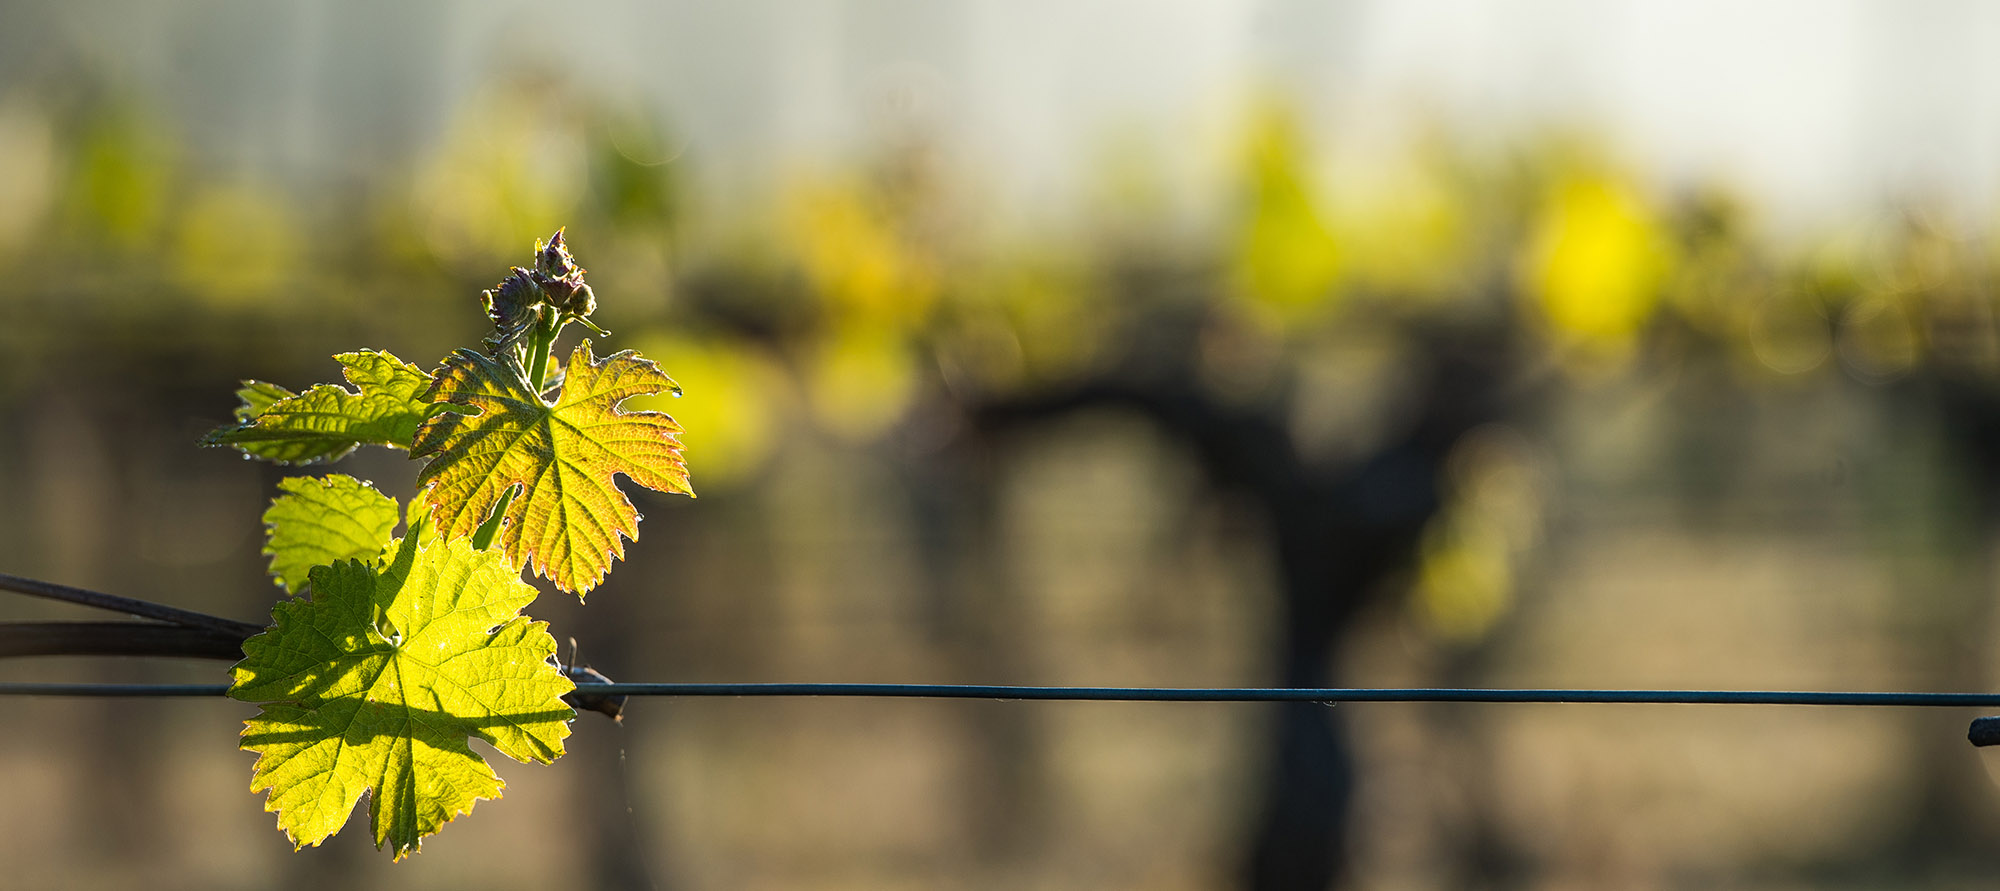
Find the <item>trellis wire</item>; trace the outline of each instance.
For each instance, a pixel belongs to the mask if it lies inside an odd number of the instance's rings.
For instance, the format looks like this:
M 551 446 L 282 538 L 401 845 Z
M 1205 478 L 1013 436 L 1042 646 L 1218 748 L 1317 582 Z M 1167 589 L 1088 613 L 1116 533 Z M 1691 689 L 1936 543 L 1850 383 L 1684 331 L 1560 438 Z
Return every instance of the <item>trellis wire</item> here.
M 1183 688 L 864 683 L 603 683 L 592 681 L 576 684 L 575 695 L 586 699 L 640 696 L 689 697 L 849 697 L 1127 702 L 1409 702 L 1706 704 L 1862 706 L 2000 707 L 2000 693 L 1876 692 L 1629 689 L 1322 688 L 1217 687 Z M 260 626 L 149 602 L 0 573 L 0 589 L 120 612 L 240 640 L 265 630 Z M 220 697 L 228 691 L 225 684 L 0 683 L 0 696 L 91 697 Z M 36 635 L 89 631 L 84 637 L 118 634 L 157 637 L 173 629 L 140 624 L 99 627 L 85 622 L 29 628 Z M 185 646 L 183 655 L 216 656 L 198 647 Z M 162 646 L 153 640 L 144 651 L 150 653 Z
M 1464 688 L 1262 688 L 1240 687 L 1173 688 L 858 683 L 580 683 L 575 690 L 585 696 L 906 698 L 1121 702 L 1290 702 L 1345 703 L 1378 702 L 1705 704 L 1716 705 L 1808 705 L 1864 707 L 2000 707 L 2000 693 L 1701 690 Z M 0 683 L 0 695 L 70 697 L 213 697 L 225 694 L 228 684 L 198 684 Z
M 0 572 L 0 590 L 72 603 L 191 628 L 201 628 L 245 638 L 263 631 L 262 625 L 228 619 L 157 603 L 8 574 Z

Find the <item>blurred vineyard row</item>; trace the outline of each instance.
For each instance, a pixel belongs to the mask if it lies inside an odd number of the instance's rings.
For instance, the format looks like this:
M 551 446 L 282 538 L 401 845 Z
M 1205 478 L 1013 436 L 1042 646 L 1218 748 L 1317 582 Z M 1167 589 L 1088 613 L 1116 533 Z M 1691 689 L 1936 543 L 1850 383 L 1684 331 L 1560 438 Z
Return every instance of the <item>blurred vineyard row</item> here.
M 959 406 L 1047 390 L 1144 362 L 1179 361 L 1217 399 L 1280 413 L 1305 461 L 1340 463 L 1367 454 L 1399 422 L 1397 400 L 1440 335 L 1505 352 L 1494 369 L 1516 393 L 1556 378 L 1583 385 L 1670 373 L 1694 356 L 1721 361 L 1742 387 L 1782 387 L 1827 374 L 1879 386 L 1923 371 L 1983 386 L 2000 372 L 1993 245 L 1986 231 L 1910 205 L 1804 233 L 1762 233 L 1752 209 L 1715 183 L 1659 183 L 1576 132 L 1469 146 L 1443 130 L 1426 133 L 1390 156 L 1361 162 L 1309 137 L 1281 99 L 1252 103 L 1221 152 L 1228 192 L 1195 202 L 1214 209 L 1190 226 L 1171 220 L 1172 184 L 1149 179 L 1142 145 L 1102 162 L 1097 196 L 1053 226 L 999 226 L 981 216 L 977 171 L 954 167 L 948 147 L 919 132 L 885 140 L 869 157 L 802 168 L 751 207 L 693 193 L 688 174 L 704 162 L 662 122 L 547 81 L 517 81 L 470 101 L 428 155 L 357 182 L 286 183 L 208 164 L 184 150 L 185 135 L 114 92 L 75 87 L 0 100 L 0 250 L 22 272 L 0 283 L 0 398 L 73 368 L 61 359 L 79 347 L 204 355 L 218 338 L 262 358 L 258 376 L 312 376 L 300 360 L 345 333 L 384 338 L 421 357 L 470 340 L 470 297 L 539 236 L 565 224 L 590 267 L 618 344 L 661 357 L 690 393 L 673 405 L 706 488 L 754 477 L 804 418 L 815 432 L 853 445 L 938 432 Z M 1440 631 L 1476 634 L 1504 598 L 1508 536 L 1459 528 L 1424 571 Z M 1494 494 L 1523 511 L 1530 494 Z
M 748 198 L 703 187 L 704 154 L 663 121 L 554 81 L 526 79 L 477 93 L 408 164 L 304 180 L 231 168 L 117 90 L 69 84 L 0 98 L 0 349 L 0 484 L 32 508 L 0 523 L 9 569 L 251 617 L 269 603 L 253 548 L 255 507 L 270 491 L 192 446 L 204 425 L 225 419 L 234 377 L 300 386 L 329 376 L 328 353 L 367 344 L 423 365 L 481 336 L 476 295 L 559 225 L 590 272 L 612 348 L 636 347 L 677 377 L 686 397 L 657 404 L 682 422 L 699 508 L 657 502 L 621 584 L 665 594 L 546 608 L 622 679 L 875 680 L 1082 683 L 1456 683 L 1981 686 L 1992 597 L 1962 520 L 1989 520 L 2000 389 L 1999 253 L 1988 228 L 1912 203 L 1803 232 L 1772 232 L 1720 182 L 1663 182 L 1580 130 L 1491 139 L 1434 128 L 1372 155 L 1312 131 L 1281 97 L 1255 100 L 1217 142 L 1215 193 L 1190 195 L 1127 142 L 1093 162 L 1088 197 L 1036 219 L 995 218 L 981 179 L 942 134 L 894 127 L 859 157 L 810 160 Z M 982 868 L 997 888 L 1039 868 L 1090 888 L 1113 861 L 1135 887 L 1220 885 L 1242 859 L 1255 887 L 1318 887 L 1355 869 L 1386 886 L 1462 887 L 1469 876 L 1547 871 L 1599 888 L 1693 864 L 1818 865 L 1895 852 L 1976 850 L 2000 819 L 1963 777 L 1956 740 L 1887 716 L 1802 757 L 1763 724 L 1654 728 L 1642 741 L 1591 726 L 1411 709 L 1347 733 L 1343 715 L 1305 704 L 1257 726 L 1189 711 L 1135 723 L 1106 711 L 1036 722 L 1017 713 L 884 712 L 895 746 L 812 704 L 761 704 L 631 730 L 640 795 L 618 761 L 552 794 L 593 831 L 528 876 L 589 867 L 605 887 L 625 884 L 653 841 L 686 854 L 688 883 L 881 887 Z M 1685 800 L 1657 790 L 1648 765 L 1710 739 L 1764 771 L 1713 768 Z M 1899 831 L 1831 817 L 1776 840 L 1737 831 L 1883 796 L 1898 803 Z M 220 778 L 215 807 L 252 812 L 220 736 L 187 761 Z M 599 803 L 636 795 L 670 816 L 641 844 Z M 840 809 L 848 770 L 900 791 L 857 821 Z M 159 836 L 140 815 L 106 827 L 71 813 L 82 844 Z M 1139 415 L 1156 433 L 1063 424 L 1098 408 Z M 101 734 L 93 764 L 138 759 L 134 734 Z M 1174 500 L 1215 490 L 1221 520 Z M 1181 823 L 1137 802 L 1194 800 Z M 123 727 L 137 712 L 48 718 Z M 1569 606 L 1524 616 L 1536 594 Z M 823 745 L 839 769 L 809 771 Z M 1351 864 L 1328 837 L 1356 839 Z M 43 764 L 23 748 L 0 765 Z M 292 864 L 293 879 L 340 883 Z

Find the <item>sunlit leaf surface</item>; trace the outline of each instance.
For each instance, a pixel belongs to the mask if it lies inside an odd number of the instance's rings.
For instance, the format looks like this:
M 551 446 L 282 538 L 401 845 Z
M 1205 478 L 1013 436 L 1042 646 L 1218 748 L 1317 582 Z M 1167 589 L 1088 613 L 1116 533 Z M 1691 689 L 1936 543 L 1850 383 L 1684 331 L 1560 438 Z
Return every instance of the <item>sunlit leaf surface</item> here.
M 385 352 L 366 350 L 336 355 L 355 391 L 331 384 L 316 385 L 301 394 L 270 399 L 284 392 L 282 387 L 251 381 L 238 393 L 244 404 L 237 414 L 248 419 L 209 433 L 202 442 L 209 446 L 233 446 L 251 455 L 283 463 L 308 463 L 341 458 L 363 443 L 407 448 L 430 404 L 421 397 L 432 381 L 427 373 Z
M 243 382 L 243 386 L 236 391 L 241 403 L 235 411 L 235 415 L 239 421 L 249 422 L 278 402 L 296 395 L 289 390 L 279 385 L 261 381 L 249 380 Z
M 623 539 L 637 537 L 638 512 L 612 479 L 617 473 L 646 488 L 692 495 L 678 437 L 681 427 L 670 417 L 659 412 L 619 410 L 623 400 L 679 388 L 655 363 L 628 351 L 595 360 L 587 340 L 570 355 L 561 392 L 553 405 L 545 403 L 529 389 L 516 366 L 467 349 L 456 352 L 440 371 L 430 398 L 477 410 L 476 416 L 441 412 L 419 429 L 412 454 L 433 459 L 418 478 L 442 535 L 450 540 L 470 536 L 515 486 L 519 494 L 506 504 L 498 543 L 515 566 L 526 563 L 564 591 L 581 594 L 595 586 L 624 553 Z
M 307 583 L 310 568 L 349 559 L 373 560 L 388 544 L 401 511 L 395 501 L 375 490 L 370 484 L 339 473 L 321 477 L 292 477 L 278 482 L 282 491 L 262 517 L 268 533 L 264 553 L 271 557 L 271 572 L 281 586 L 296 594 Z
M 281 602 L 274 609 L 274 627 L 248 640 L 229 695 L 264 706 L 242 733 L 241 748 L 258 753 L 250 791 L 269 791 L 266 807 L 297 846 L 317 845 L 340 829 L 364 791 L 371 793 L 371 824 L 377 848 L 387 844 L 398 859 L 416 850 L 421 840 L 484 798 L 497 798 L 505 784 L 467 744 L 475 736 L 517 761 L 548 763 L 560 756 L 574 712 L 559 698 L 574 688 L 552 661 L 556 645 L 543 624 L 518 614 L 536 595 L 496 551 L 476 551 L 463 540 L 422 546 L 400 542 L 390 563 L 379 569 L 351 559 L 311 570 L 311 599 Z

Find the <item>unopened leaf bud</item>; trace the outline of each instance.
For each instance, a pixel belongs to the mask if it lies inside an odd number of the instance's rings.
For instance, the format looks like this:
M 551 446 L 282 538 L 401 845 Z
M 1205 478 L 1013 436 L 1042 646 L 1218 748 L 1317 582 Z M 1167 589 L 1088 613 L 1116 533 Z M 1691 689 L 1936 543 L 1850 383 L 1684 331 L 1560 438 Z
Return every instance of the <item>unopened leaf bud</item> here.
M 557 279 L 580 274 L 584 271 L 576 266 L 564 243 L 563 232 L 560 228 L 546 243 L 538 242 L 536 252 L 536 272 L 543 277 Z

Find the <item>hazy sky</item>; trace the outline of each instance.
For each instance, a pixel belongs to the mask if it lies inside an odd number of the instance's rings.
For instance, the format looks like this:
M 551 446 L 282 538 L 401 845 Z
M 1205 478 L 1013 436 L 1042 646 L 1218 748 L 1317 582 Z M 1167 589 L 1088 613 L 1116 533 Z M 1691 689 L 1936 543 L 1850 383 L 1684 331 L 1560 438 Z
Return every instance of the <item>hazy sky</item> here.
M 1023 205 L 1060 205 L 1112 137 L 1144 143 L 1169 175 L 1197 189 L 1212 172 L 1231 111 L 1258 88 L 1275 86 L 1295 98 L 1322 137 L 1367 141 L 1406 126 L 1420 110 L 1465 133 L 1508 134 L 1545 122 L 1601 124 L 1613 144 L 1668 179 L 1715 173 L 1763 198 L 1776 220 L 1795 222 L 1915 190 L 1982 215 L 2000 201 L 2000 6 L 1971 2 L 1864 2 L 1857 0 L 1590 2 L 1353 0 L 1349 2 L 1054 2 L 1050 0 L 666 3 L 620 0 L 558 4 L 480 0 L 189 0 L 17 0 L 0 6 L 0 90 L 93 68 L 147 96 L 215 162 L 311 176 L 418 151 L 438 134 L 455 103 L 499 74 L 528 64 L 571 71 L 582 85 L 659 109 L 677 127 L 715 189 L 745 188 L 801 161 L 863 149 L 880 129 L 886 96 L 895 96 L 1001 196 Z

